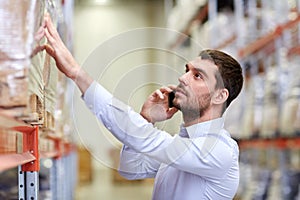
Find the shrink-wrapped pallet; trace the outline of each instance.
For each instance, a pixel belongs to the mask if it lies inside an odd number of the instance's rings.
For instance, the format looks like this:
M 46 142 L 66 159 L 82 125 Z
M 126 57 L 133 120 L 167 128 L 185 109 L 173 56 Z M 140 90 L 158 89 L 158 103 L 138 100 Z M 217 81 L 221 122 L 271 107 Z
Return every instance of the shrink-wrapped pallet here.
M 57 95 L 58 72 L 56 65 L 55 60 L 47 54 L 45 58 L 44 71 L 43 69 L 44 91 L 44 101 L 45 105 L 44 110 L 44 122 L 43 127 L 49 129 L 54 129 L 55 127 L 55 119 L 54 119 Z M 56 0 L 51 0 L 53 1 L 47 1 L 46 8 L 48 13 L 49 13 L 53 23 L 57 29 L 58 23 L 58 18 L 61 14 L 61 6 L 60 2 Z
M 0 78 L 0 107 L 2 108 L 6 108 L 21 107 L 26 106 L 27 102 L 27 93 L 26 93 L 28 86 L 28 69 L 29 61 L 21 61 L 15 60 L 17 61 L 1 61 L 0 63 L 1 67 Z M 12 67 L 10 68 L 17 67 L 14 69 L 10 69 L 7 67 Z M 16 68 L 21 68 L 19 69 Z
M 3 113 L 15 116 L 23 116 L 27 111 L 29 98 L 28 87 L 28 77 L 30 72 L 31 56 L 34 46 L 34 35 L 40 24 L 43 18 L 44 8 L 43 1 L 35 0 L 25 0 L 21 1 L 15 0 L 9 1 L 0 1 L 0 17 L 3 22 L 0 26 L 0 102 L 0 112 Z
M 70 131 L 70 121 L 69 106 L 66 100 L 67 81 L 66 77 L 62 73 L 58 71 L 56 65 L 55 60 L 48 55 L 47 54 L 45 60 L 44 73 L 44 95 L 45 99 L 44 128 L 55 129 L 56 135 L 63 137 L 68 140 L 67 136 Z M 52 1 L 48 1 L 46 6 L 47 10 L 50 15 L 52 20 L 65 44 L 70 48 L 72 47 L 69 29 L 64 17 L 63 18 L 61 1 L 54 0 Z
M 28 116 L 27 120 L 33 122 L 33 121 L 43 123 L 44 100 L 44 83 L 43 74 L 45 62 L 46 53 L 47 52 L 43 51 L 35 55 L 31 60 L 31 64 L 29 74 L 28 94 L 29 96 L 29 110 L 30 116 Z

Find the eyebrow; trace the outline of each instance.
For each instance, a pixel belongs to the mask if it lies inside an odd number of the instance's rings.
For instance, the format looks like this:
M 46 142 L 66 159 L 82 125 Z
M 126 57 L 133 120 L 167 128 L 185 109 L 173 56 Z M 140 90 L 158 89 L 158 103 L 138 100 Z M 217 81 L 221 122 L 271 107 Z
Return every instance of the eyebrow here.
M 194 70 L 195 70 L 201 73 L 207 78 L 208 78 L 208 74 L 202 69 L 195 67 L 192 65 L 188 63 L 184 66 L 189 69 L 190 67 L 188 66 L 192 66 Z

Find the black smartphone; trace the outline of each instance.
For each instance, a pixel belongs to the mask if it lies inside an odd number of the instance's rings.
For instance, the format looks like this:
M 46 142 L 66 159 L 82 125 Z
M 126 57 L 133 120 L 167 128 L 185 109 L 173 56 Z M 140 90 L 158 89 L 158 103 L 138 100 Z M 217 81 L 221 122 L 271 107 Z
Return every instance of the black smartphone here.
M 170 108 L 173 107 L 174 107 L 173 102 L 173 101 L 175 97 L 175 91 L 174 93 L 173 91 L 169 93 L 168 96 L 168 104 Z

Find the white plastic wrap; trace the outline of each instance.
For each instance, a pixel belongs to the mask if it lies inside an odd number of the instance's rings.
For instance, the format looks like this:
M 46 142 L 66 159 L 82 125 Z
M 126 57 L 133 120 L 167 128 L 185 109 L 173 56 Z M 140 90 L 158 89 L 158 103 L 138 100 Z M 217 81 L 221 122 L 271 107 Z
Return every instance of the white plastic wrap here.
M 25 0 L 21 1 L 15 0 L 9 1 L 0 1 L 0 17 L 2 21 L 0 25 L 0 95 L 0 108 L 25 107 L 28 102 L 28 71 L 30 67 L 31 60 L 30 58 L 34 45 L 34 35 L 41 22 L 43 15 L 43 1 L 35 0 Z
M 0 28 L 0 60 L 12 60 L 29 59 L 32 52 L 33 45 L 34 41 L 34 34 L 36 29 L 40 23 L 41 19 L 41 9 L 43 1 L 35 0 L 12 0 L 8 1 L 0 1 L 0 17 L 2 21 Z M 20 68 L 22 69 L 25 67 L 19 66 Z M 1 65 L 1 71 L 3 68 Z M 12 68 L 8 66 L 4 67 Z
M 14 70 L 6 71 L 5 75 L 0 76 L 0 107 L 3 108 L 21 107 L 25 107 L 27 103 L 28 99 L 26 91 L 27 91 L 28 87 L 28 72 L 26 69 L 20 70 Z M 24 63 L 20 61 L 20 65 L 24 67 Z M 15 66 L 19 67 L 16 62 L 14 65 Z
M 56 67 L 55 66 L 55 61 L 51 58 L 49 58 L 49 66 L 47 66 L 48 70 L 49 68 L 48 75 L 44 89 L 45 99 L 45 110 L 53 115 L 54 115 L 55 108 L 56 102 L 56 96 L 58 77 L 58 71 Z
M 48 55 L 46 55 L 45 63 L 44 68 L 43 74 L 44 84 L 44 92 L 45 108 L 45 112 L 48 112 L 51 117 L 54 117 L 55 110 L 57 99 L 57 93 L 58 71 L 54 59 L 52 58 Z M 58 26 L 58 23 L 62 14 L 61 5 L 60 1 L 56 0 L 47 0 L 46 8 L 48 13 L 49 13 L 53 22 L 56 27 Z

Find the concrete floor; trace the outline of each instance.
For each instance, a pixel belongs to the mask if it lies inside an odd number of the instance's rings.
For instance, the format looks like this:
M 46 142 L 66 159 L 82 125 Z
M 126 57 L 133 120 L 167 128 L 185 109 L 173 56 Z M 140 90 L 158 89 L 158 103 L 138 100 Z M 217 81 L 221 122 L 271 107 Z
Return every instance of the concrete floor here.
M 112 174 L 110 170 L 100 169 L 102 170 L 94 170 L 94 178 L 93 183 L 79 186 L 76 191 L 76 196 L 75 200 L 150 200 L 151 198 L 153 186 L 153 181 L 145 180 L 137 182 L 124 182 L 116 183 L 113 181 Z

